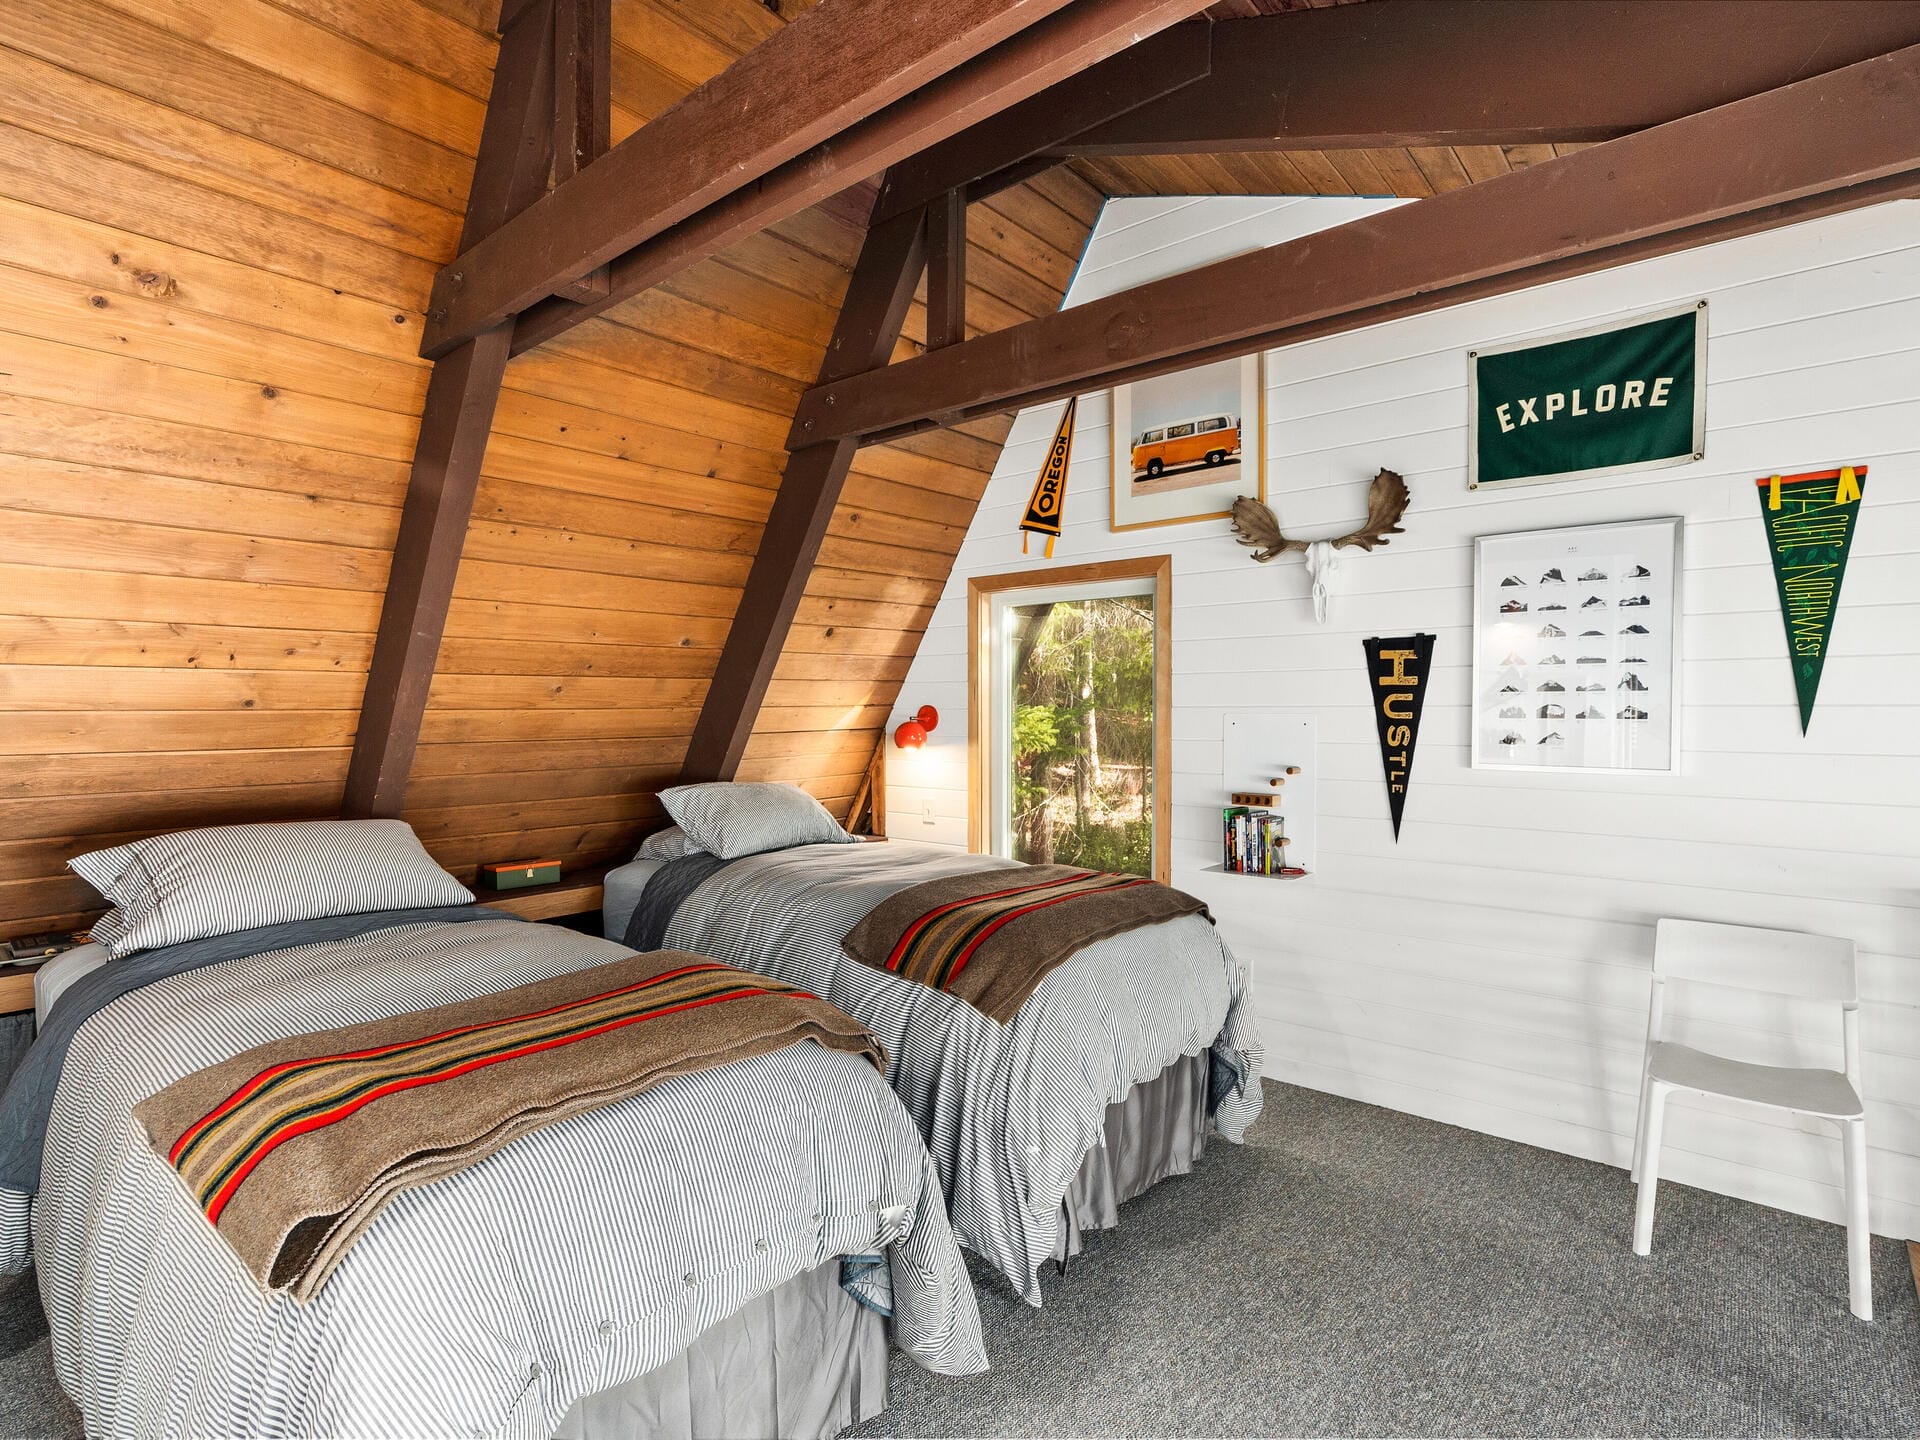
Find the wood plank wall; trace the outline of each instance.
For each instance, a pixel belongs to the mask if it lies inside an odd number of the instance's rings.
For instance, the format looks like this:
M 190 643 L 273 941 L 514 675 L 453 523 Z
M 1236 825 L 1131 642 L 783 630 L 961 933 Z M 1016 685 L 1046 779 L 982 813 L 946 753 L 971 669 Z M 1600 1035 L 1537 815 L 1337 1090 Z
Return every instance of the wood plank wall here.
M 168 827 L 336 814 L 427 373 L 415 354 L 430 275 L 452 254 L 491 72 L 493 0 L 25 0 L 0 10 L 0 765 L 0 930 L 78 920 L 95 898 L 62 868 L 71 855 Z M 513 364 L 499 414 L 408 809 L 437 855 L 454 869 L 541 849 L 588 861 L 627 849 L 653 816 L 653 789 L 675 771 L 770 503 L 794 398 L 814 374 L 859 235 L 846 220 L 812 211 Z M 983 427 L 862 456 L 749 758 L 749 773 L 797 779 L 844 810 L 998 449 L 999 429 Z M 744 0 L 616 0 L 615 137 L 624 135 L 805 7 Z M 1055 306 L 1099 204 L 1097 192 L 1063 170 L 970 215 L 973 324 L 995 328 Z
M 161 828 L 219 821 L 328 815 L 337 808 L 427 372 L 415 355 L 427 282 L 454 246 L 491 70 L 492 39 L 454 0 L 25 0 L 0 10 L 0 711 L 0 921 L 12 931 L 70 918 L 95 903 L 91 890 L 62 871 L 69 856 Z

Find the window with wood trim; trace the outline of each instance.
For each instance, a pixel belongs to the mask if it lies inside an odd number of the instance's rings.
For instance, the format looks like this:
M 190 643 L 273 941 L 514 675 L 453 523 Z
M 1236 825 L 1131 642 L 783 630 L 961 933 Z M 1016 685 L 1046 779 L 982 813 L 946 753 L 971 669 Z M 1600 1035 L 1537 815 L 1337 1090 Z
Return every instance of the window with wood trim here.
M 1169 814 L 1171 561 L 1162 556 L 978 577 L 970 582 L 970 840 L 973 849 L 1032 863 L 1062 863 L 1169 878 Z

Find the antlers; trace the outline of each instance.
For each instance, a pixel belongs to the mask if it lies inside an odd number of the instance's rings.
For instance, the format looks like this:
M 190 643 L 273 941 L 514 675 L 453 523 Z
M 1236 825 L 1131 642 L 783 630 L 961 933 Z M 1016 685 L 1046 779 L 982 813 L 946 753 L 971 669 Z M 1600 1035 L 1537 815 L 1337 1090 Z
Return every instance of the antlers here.
M 1371 483 L 1368 494 L 1368 513 L 1363 527 L 1333 542 L 1336 548 L 1352 547 L 1370 551 L 1377 545 L 1389 544 L 1388 536 L 1404 532 L 1399 523 L 1410 503 L 1410 493 L 1402 477 L 1398 473 L 1382 468 Z
M 1254 548 L 1252 559 L 1264 563 L 1288 551 L 1306 549 L 1308 541 L 1284 537 L 1276 518 L 1268 506 L 1251 497 L 1238 497 L 1231 508 L 1231 524 L 1241 544 Z
M 1359 548 L 1370 552 L 1375 546 L 1389 544 L 1388 535 L 1404 533 L 1399 523 L 1411 499 L 1403 477 L 1383 467 L 1372 482 L 1368 494 L 1368 514 L 1361 528 L 1329 542 L 1334 548 Z M 1232 525 L 1241 544 L 1254 548 L 1253 559 L 1263 563 L 1290 551 L 1305 551 L 1311 541 L 1285 537 L 1270 507 L 1251 497 L 1238 497 L 1231 510 Z

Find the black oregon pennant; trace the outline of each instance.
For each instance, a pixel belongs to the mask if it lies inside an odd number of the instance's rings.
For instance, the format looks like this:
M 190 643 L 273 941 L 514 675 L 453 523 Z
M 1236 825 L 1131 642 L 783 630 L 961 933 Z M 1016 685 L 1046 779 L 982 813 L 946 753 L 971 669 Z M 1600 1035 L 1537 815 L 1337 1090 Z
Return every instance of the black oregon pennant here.
M 1381 746 L 1391 817 L 1396 841 L 1399 834 L 1435 639 L 1431 633 L 1395 638 L 1370 638 L 1363 642 L 1368 657 L 1373 709 Z
M 1057 428 L 1019 527 L 1023 533 L 1022 544 L 1023 554 L 1027 552 L 1027 534 L 1032 533 L 1046 536 L 1045 557 L 1052 558 L 1055 541 L 1061 533 L 1065 489 L 1071 453 L 1077 401 L 1076 397 L 1069 399 Z
M 1868 467 L 1858 466 L 1789 476 L 1772 476 L 1756 482 L 1779 594 L 1803 732 L 1807 732 L 1828 650 L 1851 541 L 1854 535 Z

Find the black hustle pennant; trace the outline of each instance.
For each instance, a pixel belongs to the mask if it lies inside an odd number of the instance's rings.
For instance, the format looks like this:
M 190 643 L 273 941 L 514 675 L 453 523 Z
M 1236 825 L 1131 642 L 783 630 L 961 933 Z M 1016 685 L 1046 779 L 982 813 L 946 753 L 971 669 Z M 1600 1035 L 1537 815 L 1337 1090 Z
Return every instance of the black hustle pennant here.
M 1380 741 L 1394 836 L 1398 839 L 1435 640 L 1431 633 L 1394 638 L 1370 638 L 1363 642 L 1368 657 L 1373 709 Z
M 1027 553 L 1028 535 L 1037 534 L 1045 536 L 1045 557 L 1052 558 L 1056 541 L 1062 531 L 1065 490 L 1072 449 L 1074 424 L 1077 408 L 1077 397 L 1070 398 L 1063 412 L 1034 487 L 1025 513 L 1018 527 L 1022 532 L 1022 553 Z

